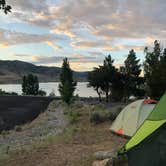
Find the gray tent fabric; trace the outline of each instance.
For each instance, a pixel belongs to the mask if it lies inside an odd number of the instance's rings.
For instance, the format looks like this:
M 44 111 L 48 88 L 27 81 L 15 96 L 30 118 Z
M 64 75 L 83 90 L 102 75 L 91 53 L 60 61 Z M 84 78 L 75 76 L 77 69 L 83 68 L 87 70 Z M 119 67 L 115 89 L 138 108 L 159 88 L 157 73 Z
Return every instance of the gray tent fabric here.
M 129 166 L 166 166 L 166 124 L 165 124 L 162 126 L 151 135 L 145 139 L 142 143 L 128 151 L 127 154 L 128 158 Z

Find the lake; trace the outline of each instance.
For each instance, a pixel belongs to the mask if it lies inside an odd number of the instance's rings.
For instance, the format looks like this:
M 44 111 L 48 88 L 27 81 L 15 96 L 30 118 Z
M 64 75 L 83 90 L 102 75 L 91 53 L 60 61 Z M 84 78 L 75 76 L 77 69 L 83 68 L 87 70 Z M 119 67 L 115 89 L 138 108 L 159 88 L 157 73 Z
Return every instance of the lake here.
M 78 82 L 77 85 L 77 87 L 75 91 L 75 94 L 77 94 L 81 97 L 97 97 L 97 93 L 95 92 L 93 88 L 89 87 L 87 87 L 88 82 Z M 56 96 L 60 96 L 58 89 L 58 84 L 60 83 L 56 82 L 49 82 L 47 83 L 39 83 L 39 85 L 40 89 L 44 90 L 47 94 L 48 95 L 52 92 L 54 92 Z M 0 84 L 0 89 L 1 89 L 7 92 L 15 92 L 21 95 L 22 93 L 22 89 L 21 84 Z

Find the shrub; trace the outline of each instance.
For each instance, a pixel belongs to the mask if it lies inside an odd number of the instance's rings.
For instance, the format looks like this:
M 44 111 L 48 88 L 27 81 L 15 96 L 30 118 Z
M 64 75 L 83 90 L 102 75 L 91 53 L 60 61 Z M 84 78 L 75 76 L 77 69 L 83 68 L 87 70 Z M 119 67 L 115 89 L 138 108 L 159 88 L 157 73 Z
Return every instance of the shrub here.
M 24 95 L 38 95 L 39 88 L 39 84 L 38 77 L 32 74 L 28 74 L 27 76 L 23 76 L 22 81 L 22 91 Z
M 17 96 L 19 95 L 15 92 L 9 92 L 3 91 L 1 88 L 0 91 L 0 95 L 12 95 Z
M 54 90 L 52 90 L 52 92 L 48 95 L 51 97 L 55 97 L 56 96 Z
M 19 132 L 22 131 L 22 127 L 20 126 L 15 126 L 15 131 Z
M 117 110 L 118 115 L 119 114 L 123 108 L 122 107 L 118 107 Z
M 79 113 L 74 111 L 70 111 L 68 114 L 70 124 L 73 124 L 77 122 L 79 117 Z
M 101 113 L 97 112 L 93 112 L 90 117 L 90 122 L 96 124 L 103 122 L 105 119 L 103 115 Z
M 75 109 L 79 109 L 84 107 L 84 103 L 83 103 L 79 101 L 72 103 L 72 106 L 71 104 L 70 108 Z
M 7 130 L 3 130 L 3 132 L 2 130 L 0 134 L 4 137 L 8 134 L 9 134 L 9 131 Z
M 79 95 L 77 93 L 76 95 L 72 97 L 72 102 L 79 101 L 80 99 Z
M 43 90 L 41 89 L 39 90 L 38 91 L 38 95 L 41 96 L 46 96 L 47 93 Z
M 108 113 L 108 118 L 110 121 L 114 121 L 116 119 L 117 115 L 115 113 L 111 112 Z
M 123 108 L 121 107 L 117 107 L 115 110 L 114 114 L 116 115 L 114 116 L 118 116 L 120 112 L 121 112 Z
M 108 118 L 109 120 L 114 121 L 121 111 L 122 109 L 122 107 L 117 107 L 116 109 L 109 112 L 108 113 Z

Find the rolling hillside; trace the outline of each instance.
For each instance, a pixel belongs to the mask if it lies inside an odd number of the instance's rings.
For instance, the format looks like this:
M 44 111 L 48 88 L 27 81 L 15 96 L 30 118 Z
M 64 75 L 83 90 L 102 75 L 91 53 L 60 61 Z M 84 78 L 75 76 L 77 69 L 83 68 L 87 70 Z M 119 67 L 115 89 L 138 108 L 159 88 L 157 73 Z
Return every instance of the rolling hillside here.
M 21 83 L 22 79 L 22 76 L 30 73 L 34 74 L 38 76 L 40 82 L 50 82 L 59 81 L 59 76 L 61 69 L 62 68 L 56 67 L 38 66 L 37 66 L 33 64 L 21 61 L 16 61 L 18 60 L 12 61 L 4 61 L 0 60 L 0 83 Z M 75 80 L 80 81 L 86 81 L 88 72 L 75 72 L 74 70 L 74 76 Z

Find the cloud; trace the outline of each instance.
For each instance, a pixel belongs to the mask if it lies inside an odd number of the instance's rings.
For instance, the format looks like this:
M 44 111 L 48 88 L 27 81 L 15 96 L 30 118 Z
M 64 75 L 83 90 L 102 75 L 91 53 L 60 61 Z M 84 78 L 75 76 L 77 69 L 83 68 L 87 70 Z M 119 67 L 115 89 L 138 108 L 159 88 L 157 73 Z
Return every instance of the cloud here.
M 9 18 L 7 23 L 11 21 L 23 24 L 33 25 L 37 28 L 38 26 L 51 33 L 40 35 L 9 31 L 9 30 L 0 29 L 0 47 L 6 47 L 16 45 L 35 43 L 44 43 L 56 50 L 64 48 L 71 53 L 73 51 L 83 52 L 82 55 L 72 55 L 71 59 L 72 63 L 78 63 L 91 61 L 97 64 L 104 55 L 100 52 L 120 51 L 133 49 L 137 51 L 143 50 L 145 45 L 152 45 L 155 39 L 165 41 L 166 35 L 165 26 L 166 28 L 166 16 L 165 14 L 166 4 L 165 0 L 138 0 L 140 1 L 132 0 L 60 0 L 55 1 L 49 0 L 30 0 L 26 1 L 20 0 L 10 2 L 13 9 L 11 14 L 5 17 Z M 52 60 L 60 62 L 63 58 L 48 57 L 44 58 L 38 57 L 35 63 L 44 63 Z M 133 44 L 127 41 L 132 38 Z M 141 40 L 141 44 L 137 42 Z
M 32 62 L 39 65 L 40 64 L 48 65 L 49 64 L 62 62 L 65 57 L 63 56 L 32 56 Z M 70 62 L 73 63 L 82 63 L 84 64 L 88 62 L 93 63 L 91 62 L 96 63 L 102 62 L 102 60 L 96 57 L 92 56 L 87 56 L 79 54 L 75 54 L 74 56 L 69 56 L 67 57 Z
M 74 47 L 82 49 L 97 48 L 103 49 L 110 48 L 111 51 L 112 47 L 110 41 L 102 40 L 95 41 L 89 40 L 80 40 L 82 41 L 73 42 L 72 41 L 71 46 Z
M 42 11 L 43 9 L 43 11 L 47 10 L 48 5 L 46 0 L 36 0 L 38 1 L 30 0 L 26 1 L 20 0 L 16 0 L 18 1 L 11 1 L 10 4 L 11 5 L 13 10 L 16 11 L 21 11 L 19 10 L 23 11 L 36 12 Z
M 104 51 L 113 51 L 128 50 L 134 49 L 135 51 L 139 51 L 144 50 L 144 48 L 145 46 L 129 45 L 125 45 L 121 44 L 115 45 L 109 41 L 105 40 L 100 40 L 98 41 L 83 41 L 73 42 L 72 41 L 71 46 L 76 47 L 82 49 L 99 48 Z M 104 54 L 100 53 L 98 53 L 93 51 L 90 53 L 98 55 L 100 54 L 101 56 Z
M 11 2 L 14 10 L 13 13 L 14 17 L 21 21 L 22 21 L 39 26 L 42 26 L 47 28 L 52 32 L 59 34 L 63 34 L 68 36 L 71 38 L 76 38 L 81 35 L 78 32 L 82 26 L 86 26 L 95 37 L 101 37 L 109 39 L 116 38 L 144 38 L 148 37 L 159 38 L 166 38 L 165 23 L 166 17 L 165 12 L 166 4 L 164 0 L 159 0 L 157 1 L 153 0 L 149 1 L 141 0 L 138 1 L 128 0 L 81 0 L 77 1 L 73 0 L 64 0 L 60 3 L 56 4 L 48 4 L 47 0 L 37 0 L 39 1 L 30 0 L 26 1 L 18 0 Z
M 93 51 L 89 51 L 89 53 L 88 51 L 89 55 L 100 57 L 106 56 L 101 52 Z
M 53 43 L 60 41 L 65 40 L 62 38 L 54 36 L 56 35 L 44 34 L 40 35 L 36 34 L 32 34 L 17 32 L 7 30 L 3 29 L 0 29 L 0 47 L 8 47 L 14 45 L 28 44 L 37 43 L 35 44 L 41 43 L 45 43 L 55 49 L 60 49 L 61 47 Z
M 62 61 L 64 57 L 59 56 L 61 57 L 53 56 L 48 56 L 50 57 L 44 56 L 33 56 L 32 59 L 35 64 L 46 64 L 53 63 L 57 63 Z
M 20 58 L 25 57 L 33 57 L 31 55 L 25 54 L 13 54 L 13 56 L 18 57 L 22 57 Z
M 108 48 L 104 48 L 106 52 L 107 51 L 116 51 L 125 50 L 129 50 L 134 49 L 136 51 L 143 51 L 145 47 L 146 46 L 142 46 L 130 45 L 124 45 L 120 44 L 118 45 L 117 45 L 110 49 L 108 46 Z
M 45 43 L 55 49 L 62 49 L 62 47 L 58 45 L 55 45 L 53 42 L 49 41 L 45 41 Z

